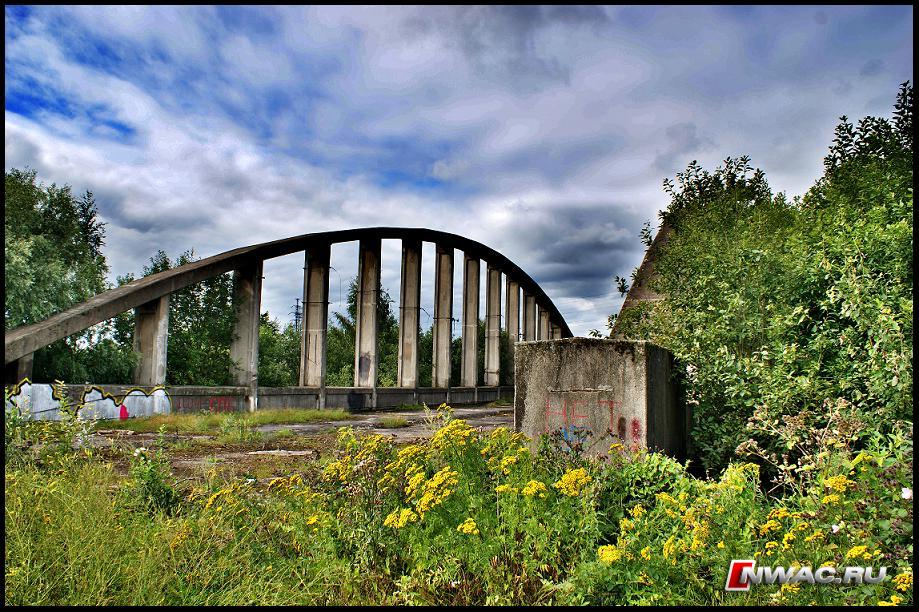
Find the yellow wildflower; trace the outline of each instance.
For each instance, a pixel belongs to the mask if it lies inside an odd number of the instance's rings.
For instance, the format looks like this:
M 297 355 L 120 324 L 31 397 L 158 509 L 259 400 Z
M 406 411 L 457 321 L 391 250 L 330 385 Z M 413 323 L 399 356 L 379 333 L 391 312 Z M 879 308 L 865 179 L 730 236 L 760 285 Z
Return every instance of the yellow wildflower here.
M 769 519 L 760 529 L 760 535 L 765 535 L 771 531 L 781 529 L 781 524 L 777 521 L 773 519 Z
M 913 580 L 913 576 L 911 572 L 906 572 L 897 575 L 893 580 L 893 582 L 895 589 L 904 592 L 908 590 L 912 585 Z
M 635 518 L 639 518 L 646 513 L 646 511 L 641 504 L 637 504 L 639 505 L 634 506 L 630 511 L 631 516 Z
M 565 495 L 575 497 L 579 495 L 582 488 L 589 484 L 592 480 L 584 468 L 579 468 L 567 471 L 560 480 L 552 485 L 555 488 Z
M 457 530 L 464 534 L 475 535 L 479 535 L 479 530 L 475 522 L 472 518 L 467 518 L 464 522 L 457 527 Z
M 824 534 L 822 530 L 819 529 L 814 531 L 814 533 L 809 536 L 805 538 L 805 542 L 811 542 L 819 538 L 822 538 Z
M 618 560 L 622 557 L 622 551 L 615 546 L 609 545 L 599 547 L 598 552 L 598 557 L 600 562 L 604 564 L 610 564 Z
M 848 486 L 854 487 L 856 483 L 850 480 L 844 475 L 839 475 L 824 479 L 823 483 L 825 487 L 830 488 L 838 492 L 845 492 Z
M 626 518 L 621 518 L 619 524 L 620 530 L 623 534 L 626 533 L 633 528 L 634 524 L 630 519 Z
M 646 560 L 651 560 L 651 546 L 647 546 L 641 550 L 640 553 L 641 557 L 645 559 Z
M 861 557 L 870 561 L 871 555 L 866 546 L 860 545 L 853 547 L 847 552 L 846 557 L 847 558 L 857 559 Z
M 509 493 L 510 494 L 515 494 L 519 491 L 514 487 L 506 484 L 502 484 L 495 488 L 496 493 L 501 494 Z
M 725 548 L 725 544 L 724 541 L 719 541 L 716 548 L 723 549 Z
M 767 519 L 776 519 L 780 520 L 790 516 L 790 514 L 786 507 L 781 507 L 772 510 L 767 517 Z
M 537 496 L 545 499 L 547 491 L 546 485 L 540 481 L 536 480 L 530 480 L 524 487 L 522 490 L 523 495 L 529 497 Z
M 384 521 L 384 526 L 391 527 L 398 529 L 403 527 L 410 522 L 414 522 L 418 519 L 418 515 L 410 509 L 406 509 L 396 510 L 389 514 Z
M 840 502 L 840 496 L 836 494 L 829 494 L 831 495 L 824 496 L 822 500 L 823 504 L 831 505 Z
M 791 548 L 793 542 L 796 538 L 792 532 L 787 532 L 783 538 L 783 549 L 787 549 Z

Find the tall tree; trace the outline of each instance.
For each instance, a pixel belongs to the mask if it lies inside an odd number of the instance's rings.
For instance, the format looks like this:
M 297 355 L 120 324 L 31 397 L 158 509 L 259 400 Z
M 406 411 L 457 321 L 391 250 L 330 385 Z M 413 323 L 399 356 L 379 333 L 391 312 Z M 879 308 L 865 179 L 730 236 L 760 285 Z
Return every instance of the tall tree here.
M 5 325 L 8 329 L 37 322 L 66 309 L 110 287 L 105 279 L 108 268 L 102 249 L 105 237 L 104 223 L 99 219 L 93 194 L 88 191 L 78 198 L 73 195 L 70 186 L 44 185 L 38 182 L 36 170 L 11 169 L 5 173 L 5 278 Z M 133 368 L 134 354 L 113 337 L 113 321 L 107 321 L 36 351 L 33 367 L 33 380 L 47 382 L 57 379 L 76 381 L 126 382 Z

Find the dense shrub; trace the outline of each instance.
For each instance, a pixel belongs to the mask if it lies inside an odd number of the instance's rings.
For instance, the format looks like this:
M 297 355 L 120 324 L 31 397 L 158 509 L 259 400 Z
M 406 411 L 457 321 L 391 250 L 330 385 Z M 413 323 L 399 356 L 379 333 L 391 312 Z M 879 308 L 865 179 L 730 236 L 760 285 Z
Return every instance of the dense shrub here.
M 666 299 L 621 315 L 616 331 L 628 336 L 647 338 L 671 350 L 686 368 L 688 400 L 693 411 L 692 439 L 697 456 L 706 468 L 717 471 L 735 458 L 737 446 L 751 439 L 789 465 L 800 459 L 794 444 L 785 448 L 773 425 L 793 420 L 801 432 L 824 427 L 830 417 L 826 407 L 841 399 L 866 426 L 862 432 L 889 431 L 895 421 L 912 418 L 912 88 L 902 86 L 892 120 L 867 117 L 854 127 L 843 118 L 826 161 L 826 173 L 804 197 L 788 201 L 783 194 L 773 195 L 762 171 L 754 171 L 748 159 L 728 160 L 712 174 L 694 163 L 673 182 L 664 182 L 672 201 L 663 215 L 672 232 L 655 265 L 659 276 L 653 285 Z M 769 478 L 777 476 L 770 465 Z

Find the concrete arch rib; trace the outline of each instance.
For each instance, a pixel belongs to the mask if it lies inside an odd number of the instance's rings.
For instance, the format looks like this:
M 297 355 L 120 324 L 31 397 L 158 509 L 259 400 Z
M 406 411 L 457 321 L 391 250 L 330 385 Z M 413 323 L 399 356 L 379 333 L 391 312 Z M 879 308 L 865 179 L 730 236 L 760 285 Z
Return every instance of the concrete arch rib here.
M 572 337 L 571 332 L 566 322 L 552 301 L 532 278 L 508 258 L 491 248 L 473 240 L 446 232 L 422 228 L 374 227 L 312 233 L 235 249 L 140 279 L 97 295 L 84 302 L 40 322 L 5 331 L 5 363 L 9 364 L 57 340 L 71 335 L 126 311 L 211 277 L 262 261 L 306 250 L 309 246 L 321 243 L 332 244 L 370 239 L 393 240 L 409 239 L 435 243 L 454 248 L 485 261 L 515 282 L 549 312 L 551 321 L 560 327 L 562 337 Z

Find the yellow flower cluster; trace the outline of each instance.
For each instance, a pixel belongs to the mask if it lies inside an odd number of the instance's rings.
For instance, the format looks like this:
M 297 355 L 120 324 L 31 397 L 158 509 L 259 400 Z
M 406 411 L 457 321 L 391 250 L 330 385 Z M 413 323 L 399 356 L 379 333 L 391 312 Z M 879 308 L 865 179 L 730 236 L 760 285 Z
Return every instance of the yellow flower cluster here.
M 446 466 L 436 473 L 424 485 L 421 491 L 421 495 L 416 504 L 419 516 L 423 518 L 424 514 L 439 505 L 449 497 L 454 491 L 451 487 L 455 487 L 458 482 L 458 473 L 448 466 Z
M 497 486 L 495 490 L 497 494 L 516 494 L 519 490 L 511 485 L 503 484 L 498 486 Z
M 378 482 L 380 487 L 386 490 L 398 485 L 403 481 L 403 476 L 406 481 L 410 479 L 419 472 L 423 472 L 423 468 L 420 464 L 425 458 L 425 449 L 419 445 L 411 444 L 399 450 L 395 460 L 385 466 L 385 472 L 382 478 Z
M 630 509 L 630 513 L 633 518 L 639 518 L 646 513 L 646 511 L 641 504 L 639 504 Z
M 903 598 L 893 593 L 889 601 L 882 600 L 878 602 L 878 606 L 897 606 L 904 601 Z
M 824 533 L 822 530 L 818 529 L 814 531 L 814 533 L 809 536 L 805 538 L 805 542 L 811 542 L 815 540 L 823 537 Z
M 776 519 L 771 519 L 761 526 L 760 531 L 760 535 L 764 535 L 772 531 L 776 530 L 781 529 L 782 525 Z
M 475 429 L 468 425 L 466 421 L 459 419 L 455 419 L 450 421 L 433 435 L 430 442 L 431 449 L 442 450 L 452 447 L 464 447 L 475 435 Z
M 555 488 L 565 495 L 573 497 L 577 497 L 580 493 L 582 488 L 588 485 L 592 480 L 584 468 L 577 468 L 566 472 L 561 479 L 552 485 Z
M 851 548 L 846 554 L 846 558 L 849 559 L 849 558 L 854 559 L 862 558 L 866 560 L 870 560 L 873 556 L 866 546 L 862 545 L 858 545 Z
M 547 493 L 547 487 L 543 482 L 536 480 L 531 480 L 523 487 L 522 491 L 523 495 L 529 497 L 534 497 L 545 498 Z
M 791 513 L 784 507 L 780 507 L 772 510 L 767 517 L 767 520 L 775 519 L 779 520 L 790 517 Z
M 783 550 L 787 550 L 791 548 L 793 542 L 796 538 L 794 534 L 790 531 L 784 535 L 783 540 Z
M 913 576 L 911 572 L 905 572 L 900 574 L 899 574 L 893 579 L 893 583 L 896 590 L 903 592 L 907 591 L 912 585 L 913 581 Z
M 323 478 L 327 481 L 334 481 L 345 482 L 349 479 L 353 472 L 353 466 L 350 455 L 346 455 L 338 460 L 330 462 L 325 468 L 323 472 Z
M 611 564 L 619 560 L 622 556 L 622 550 L 615 546 L 609 545 L 599 547 L 598 552 L 598 558 L 601 563 L 606 564 Z
M 467 518 L 464 522 L 457 527 L 457 530 L 464 534 L 473 535 L 479 535 L 479 530 L 475 522 L 472 518 Z
M 823 483 L 825 487 L 830 488 L 841 493 L 846 491 L 847 487 L 854 487 L 856 483 L 850 480 L 844 475 L 839 475 L 824 479 Z
M 620 533 L 625 534 L 629 532 L 634 526 L 634 522 L 627 518 L 621 518 L 619 522 Z
M 398 529 L 403 527 L 409 523 L 417 521 L 419 517 L 415 512 L 410 509 L 406 508 L 400 510 L 396 510 L 389 514 L 384 521 L 384 526 L 390 527 Z
M 822 503 L 826 505 L 830 505 L 835 504 L 840 502 L 840 496 L 836 494 L 830 494 L 822 497 Z
M 641 557 L 646 560 L 651 560 L 652 556 L 651 554 L 651 550 L 652 550 L 650 546 L 647 546 L 641 550 L 640 553 Z

